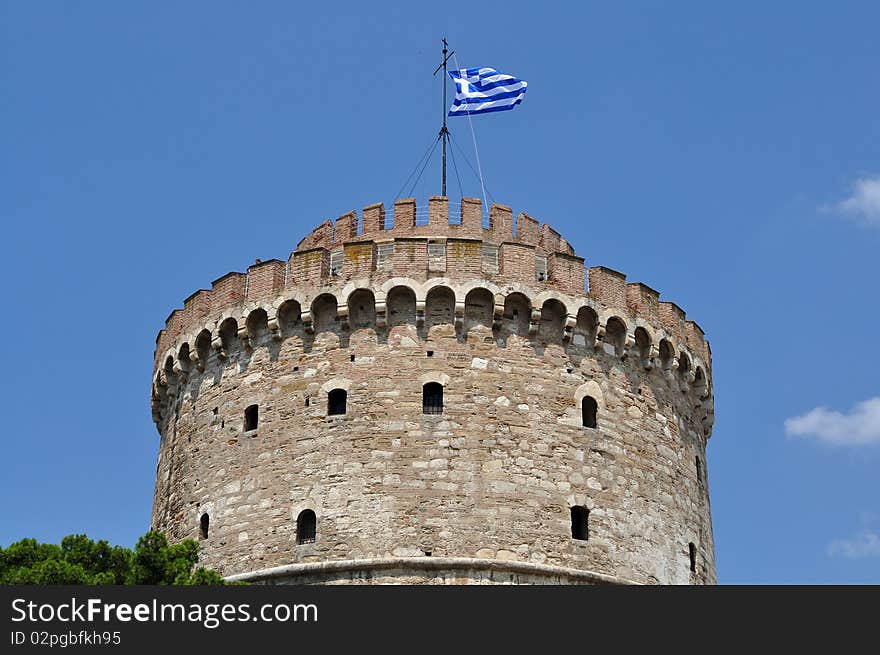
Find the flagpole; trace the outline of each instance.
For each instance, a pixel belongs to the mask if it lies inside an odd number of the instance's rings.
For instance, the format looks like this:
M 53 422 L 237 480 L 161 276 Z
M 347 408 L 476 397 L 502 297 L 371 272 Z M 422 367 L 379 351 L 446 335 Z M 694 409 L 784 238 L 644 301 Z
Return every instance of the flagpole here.
M 448 53 L 448 44 L 445 36 L 442 40 L 443 47 L 442 52 L 442 62 L 434 72 L 434 76 L 442 69 L 443 73 L 442 78 L 442 85 L 443 89 L 442 98 L 442 125 L 439 136 L 442 142 L 442 166 L 441 189 L 441 195 L 446 197 L 446 148 L 449 132 L 446 122 L 447 116 L 446 106 L 447 102 L 446 98 L 447 76 L 447 62 L 449 58 L 454 55 L 454 51 Z
M 446 79 L 447 73 L 446 69 L 447 47 L 447 43 L 445 37 L 443 39 L 443 71 L 442 80 L 443 95 L 442 118 L 443 123 L 441 129 L 442 145 L 442 185 L 441 196 L 446 196 L 446 143 L 448 130 L 446 124 L 446 90 L 447 86 Z

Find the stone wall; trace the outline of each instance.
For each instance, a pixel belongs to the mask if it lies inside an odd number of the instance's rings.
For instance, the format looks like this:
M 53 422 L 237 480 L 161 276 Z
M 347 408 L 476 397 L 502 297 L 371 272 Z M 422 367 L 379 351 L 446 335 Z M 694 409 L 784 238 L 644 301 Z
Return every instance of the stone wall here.
M 501 279 L 471 264 L 487 242 L 472 200 L 463 203 L 461 228 L 470 232 L 455 244 L 442 223 L 445 199 L 432 199 L 434 233 L 396 237 L 392 262 L 380 271 L 375 258 L 380 239 L 363 239 L 348 218 L 341 243 L 339 225 L 326 224 L 305 238 L 290 259 L 310 272 L 301 285 L 291 285 L 291 264 L 272 260 L 220 279 L 213 292 L 193 294 L 160 334 L 153 385 L 153 410 L 161 438 L 152 524 L 175 540 L 200 537 L 203 562 L 227 575 L 252 575 L 271 568 L 276 574 L 252 579 L 312 582 L 560 582 L 715 583 L 715 564 L 704 454 L 713 419 L 710 353 L 700 329 L 646 285 L 631 284 L 611 269 L 590 269 L 590 290 L 555 287 L 519 271 L 520 280 Z M 559 235 L 533 221 L 527 232 L 534 244 L 511 241 L 506 245 L 575 257 Z M 423 414 L 423 384 L 443 385 L 443 413 Z M 297 517 L 306 509 L 316 514 L 315 542 L 298 544 Z M 435 275 L 428 270 L 429 244 L 445 240 L 447 270 Z M 571 507 L 589 509 L 587 540 L 572 537 Z M 347 392 L 345 414 L 328 415 L 328 395 L 339 388 Z M 582 398 L 594 398 L 598 406 L 596 428 L 583 426 Z M 384 224 L 384 209 L 376 205 L 364 210 L 364 231 Z M 344 253 L 342 272 L 324 275 L 335 249 Z M 258 427 L 245 431 L 245 408 L 259 406 Z M 421 231 L 413 204 L 411 231 Z M 201 535 L 203 515 L 209 516 L 207 538 Z M 495 206 L 496 225 L 509 225 Z M 395 220 L 408 214 L 395 206 Z

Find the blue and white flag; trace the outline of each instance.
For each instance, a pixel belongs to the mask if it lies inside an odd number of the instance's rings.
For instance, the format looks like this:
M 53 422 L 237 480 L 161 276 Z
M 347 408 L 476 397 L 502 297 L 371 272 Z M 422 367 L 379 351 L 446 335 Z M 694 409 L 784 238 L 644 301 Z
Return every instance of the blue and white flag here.
M 469 68 L 447 72 L 456 84 L 456 97 L 447 115 L 452 116 L 477 114 L 509 110 L 521 103 L 527 89 L 527 82 L 509 75 L 503 74 L 492 68 Z

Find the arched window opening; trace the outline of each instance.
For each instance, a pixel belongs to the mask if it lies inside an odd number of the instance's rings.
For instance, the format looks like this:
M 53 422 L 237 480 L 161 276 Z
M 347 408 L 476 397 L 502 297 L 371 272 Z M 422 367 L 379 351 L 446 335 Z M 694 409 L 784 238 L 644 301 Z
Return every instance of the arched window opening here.
M 641 362 L 646 363 L 650 360 L 651 352 L 651 340 L 647 330 L 641 327 L 637 327 L 634 333 L 634 337 L 637 353 Z
M 583 306 L 578 310 L 576 325 L 574 329 L 573 344 L 577 346 L 582 346 L 588 348 L 594 347 L 596 339 L 598 323 L 598 317 L 595 311 L 591 307 Z
M 347 391 L 344 389 L 333 389 L 328 394 L 328 415 L 342 415 L 346 414 L 347 408 Z
M 316 515 L 313 510 L 307 509 L 300 512 L 297 519 L 296 534 L 296 541 L 298 545 L 314 543 L 316 539 Z
M 372 292 L 366 289 L 359 289 L 352 294 L 348 300 L 349 316 L 349 322 L 352 329 L 356 329 L 367 328 L 375 326 L 376 318 L 375 298 Z
M 694 574 L 697 570 L 697 553 L 696 546 L 693 542 L 689 542 L 689 551 L 690 571 Z
M 588 523 L 589 515 L 589 511 L 586 507 L 580 506 L 574 506 L 570 508 L 571 522 L 571 534 L 573 539 L 580 540 L 588 540 L 589 534 L 589 528 Z
M 423 414 L 443 414 L 443 387 L 440 383 L 434 382 L 430 382 L 423 385 Z
M 607 320 L 604 341 L 605 345 L 605 350 L 608 354 L 617 355 L 623 355 L 626 341 L 626 326 L 620 318 L 612 317 Z
M 704 372 L 702 368 L 698 366 L 695 370 L 694 387 L 700 398 L 705 398 L 708 394 L 708 386 Z
M 200 518 L 200 538 L 204 540 L 208 538 L 209 532 L 209 517 L 208 513 L 203 513 Z
M 671 343 L 666 339 L 662 339 L 659 344 L 659 354 L 662 370 L 669 370 L 672 366 L 674 359 L 674 350 Z
M 188 343 L 183 343 L 180 348 L 178 354 L 178 362 L 180 367 L 183 372 L 188 373 L 191 369 L 192 361 L 191 363 L 190 347 Z
M 541 311 L 541 319 L 539 331 L 540 336 L 545 342 L 558 343 L 562 341 L 567 313 L 567 309 L 560 301 L 553 299 L 549 299 L 543 305 Z
M 519 293 L 512 293 L 506 297 L 505 302 L 503 318 L 505 331 L 510 334 L 514 334 L 524 336 L 528 335 L 531 313 L 530 301 L 527 297 Z
M 316 333 L 327 331 L 333 331 L 336 325 L 338 314 L 338 305 L 335 297 L 329 294 L 323 294 L 313 301 L 312 308 L 313 326 Z
M 200 365 L 203 369 L 210 355 L 211 339 L 211 334 L 207 329 L 203 329 L 196 338 L 195 343 L 195 347 L 198 358 L 200 362 Z
M 389 327 L 405 324 L 415 324 L 416 320 L 416 299 L 415 292 L 408 287 L 402 286 L 398 286 L 391 289 L 388 294 L 386 302 L 387 312 L 388 317 L 387 322 Z
M 238 324 L 236 320 L 230 317 L 224 320 L 219 327 L 219 332 L 223 350 L 228 354 L 238 347 L 239 343 L 238 334 Z
M 702 474 L 702 464 L 699 456 L 695 456 L 695 465 L 696 477 L 699 484 L 702 484 L 703 475 Z
M 258 405 L 254 404 L 249 406 L 245 409 L 244 420 L 244 430 L 246 431 L 256 430 L 258 426 Z
M 691 368 L 690 358 L 686 352 L 680 351 L 678 359 L 678 372 L 682 377 L 686 377 L 689 372 Z
M 301 307 L 300 303 L 294 300 L 287 300 L 279 307 L 277 316 L 280 329 L 283 336 L 287 336 L 293 333 L 294 329 L 301 322 Z
M 247 333 L 252 346 L 256 346 L 264 343 L 269 333 L 267 312 L 263 308 L 259 308 L 252 311 L 248 316 L 246 322 Z
M 492 328 L 494 315 L 494 297 L 487 289 L 481 288 L 470 290 L 465 299 L 465 322 L 464 327 L 466 331 L 478 326 L 483 326 L 490 329 Z
M 597 429 L 597 415 L 598 405 L 596 400 L 590 396 L 585 396 L 582 400 L 582 423 L 583 427 Z
M 455 297 L 452 290 L 446 287 L 434 287 L 428 294 L 426 298 L 425 313 L 425 327 L 428 329 L 436 325 L 449 324 L 454 324 Z

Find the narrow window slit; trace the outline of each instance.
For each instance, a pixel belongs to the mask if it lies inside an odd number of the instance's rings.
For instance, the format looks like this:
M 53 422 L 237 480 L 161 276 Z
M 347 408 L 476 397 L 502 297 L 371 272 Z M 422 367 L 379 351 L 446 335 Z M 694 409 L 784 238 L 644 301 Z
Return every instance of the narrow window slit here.
M 570 508 L 571 522 L 571 534 L 573 539 L 578 540 L 588 540 L 589 534 L 589 528 L 588 523 L 589 515 L 589 511 L 586 507 L 580 506 L 574 506 Z
M 597 429 L 597 412 L 598 406 L 596 400 L 589 396 L 585 396 L 582 400 L 582 426 L 590 428 Z
M 246 431 L 256 430 L 258 426 L 258 416 L 259 412 L 258 405 L 254 404 L 249 406 L 245 409 L 244 430 Z
M 347 392 L 343 389 L 333 389 L 328 394 L 328 415 L 342 415 L 346 414 L 347 408 Z
M 314 543 L 316 539 L 316 516 L 314 510 L 306 509 L 299 513 L 297 518 L 296 533 L 296 542 L 298 545 Z
M 430 382 L 423 385 L 423 414 L 429 415 L 432 414 L 443 414 L 443 386 L 436 382 Z

